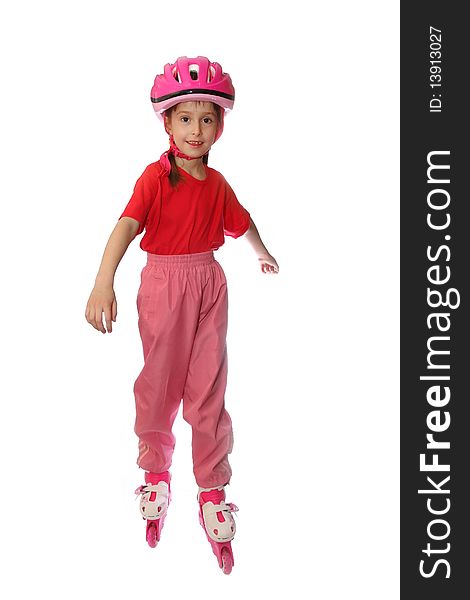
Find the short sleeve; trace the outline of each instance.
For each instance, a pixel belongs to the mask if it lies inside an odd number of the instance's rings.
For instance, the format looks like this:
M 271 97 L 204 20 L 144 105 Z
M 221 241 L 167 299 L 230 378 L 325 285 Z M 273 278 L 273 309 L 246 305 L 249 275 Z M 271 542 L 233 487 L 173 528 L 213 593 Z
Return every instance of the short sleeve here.
M 139 228 L 136 235 L 139 235 L 144 230 L 149 212 L 159 190 L 160 184 L 160 179 L 153 164 L 146 168 L 140 178 L 136 182 L 133 193 L 128 203 L 119 219 L 125 216 L 133 218 L 139 222 Z
M 224 221 L 224 234 L 234 238 L 237 238 L 246 233 L 250 226 L 250 214 L 239 202 L 235 194 L 229 184 L 225 181 L 226 187 L 224 209 L 223 219 Z

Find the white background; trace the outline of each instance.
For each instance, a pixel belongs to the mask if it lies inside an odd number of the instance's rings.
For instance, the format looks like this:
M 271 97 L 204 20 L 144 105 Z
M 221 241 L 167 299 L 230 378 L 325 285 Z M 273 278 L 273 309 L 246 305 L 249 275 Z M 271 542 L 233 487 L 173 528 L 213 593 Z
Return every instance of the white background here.
M 398 2 L 271 2 L 232 3 L 79 1 L 10 2 L 0 13 L 2 80 L 1 112 L 2 412 L 0 421 L 2 586 L 2 597 L 58 599 L 156 597 L 262 597 L 398 599 L 398 181 L 399 169 Z M 105 244 L 143 169 L 167 148 L 167 139 L 148 99 L 155 75 L 179 56 L 201 54 L 219 62 L 232 77 L 237 92 L 235 110 L 227 117 L 224 135 L 211 151 L 210 165 L 223 173 L 251 214 L 269 251 L 281 265 L 279 275 L 262 275 L 252 250 L 244 239 L 229 239 L 215 255 L 225 270 L 229 286 L 229 377 L 226 401 L 234 426 L 233 476 L 227 499 L 239 505 L 234 569 L 229 578 L 221 573 L 198 521 L 189 427 L 178 414 L 173 472 L 173 500 L 158 548 L 148 549 L 133 490 L 143 482 L 137 459 L 132 386 L 143 363 L 135 301 L 145 255 L 135 240 L 119 266 L 115 283 L 119 314 L 112 335 L 98 333 L 85 321 L 84 312 Z

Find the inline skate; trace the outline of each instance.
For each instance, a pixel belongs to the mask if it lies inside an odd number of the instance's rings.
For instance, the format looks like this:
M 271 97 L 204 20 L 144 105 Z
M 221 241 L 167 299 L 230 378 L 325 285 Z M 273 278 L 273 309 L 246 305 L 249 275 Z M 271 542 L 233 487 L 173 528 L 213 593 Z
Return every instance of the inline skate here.
M 146 528 L 146 540 L 149 546 L 153 548 L 158 544 L 169 504 L 171 500 L 170 473 L 168 471 L 161 473 L 146 473 L 145 476 L 146 485 L 142 485 L 135 490 L 135 495 L 141 495 L 140 502 L 140 509 L 143 519 L 147 521 Z
M 211 545 L 213 552 L 216 556 L 220 567 L 224 574 L 229 574 L 234 566 L 234 559 L 230 541 L 235 537 L 236 528 L 234 519 L 231 513 L 238 511 L 238 507 L 232 503 L 225 504 L 225 495 L 224 486 L 214 488 L 199 488 L 197 497 L 199 505 L 199 520 L 201 525 L 205 531 L 207 538 Z

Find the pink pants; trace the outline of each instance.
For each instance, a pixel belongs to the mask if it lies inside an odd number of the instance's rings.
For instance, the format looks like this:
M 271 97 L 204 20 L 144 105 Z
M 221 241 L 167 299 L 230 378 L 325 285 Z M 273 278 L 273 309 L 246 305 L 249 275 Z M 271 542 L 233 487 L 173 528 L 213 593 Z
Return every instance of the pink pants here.
M 168 470 L 171 464 L 175 443 L 172 426 L 182 399 L 183 417 L 192 427 L 192 447 L 193 469 L 197 484 L 202 487 L 215 487 L 229 482 L 232 472 L 227 458 L 233 447 L 233 439 L 231 419 L 224 406 L 224 396 L 227 378 L 227 357 L 226 340 L 228 307 L 227 282 L 221 265 L 214 259 L 213 251 L 203 253 L 169 256 L 148 254 L 147 266 L 143 267 L 137 301 L 140 334 L 142 339 L 145 364 L 135 383 L 136 416 L 135 431 L 139 439 L 139 455 L 137 463 L 143 469 L 157 473 Z

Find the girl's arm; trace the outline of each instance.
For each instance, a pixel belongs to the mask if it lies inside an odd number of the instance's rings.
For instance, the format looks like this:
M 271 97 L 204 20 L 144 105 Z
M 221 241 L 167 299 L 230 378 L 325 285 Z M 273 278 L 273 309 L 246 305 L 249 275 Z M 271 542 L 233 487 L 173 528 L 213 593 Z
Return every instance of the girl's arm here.
M 243 236 L 250 244 L 254 250 L 260 262 L 261 270 L 266 273 L 278 273 L 279 267 L 275 259 L 271 256 L 261 240 L 259 233 L 253 220 L 250 217 L 250 226 Z
M 107 332 L 112 332 L 112 321 L 116 321 L 117 311 L 117 303 L 113 287 L 115 272 L 130 243 L 135 237 L 139 227 L 138 221 L 129 217 L 122 217 L 116 225 L 108 240 L 95 282 L 95 284 L 88 301 L 85 314 L 86 320 L 97 330 L 106 333 L 102 320 L 102 316 L 104 312 Z

